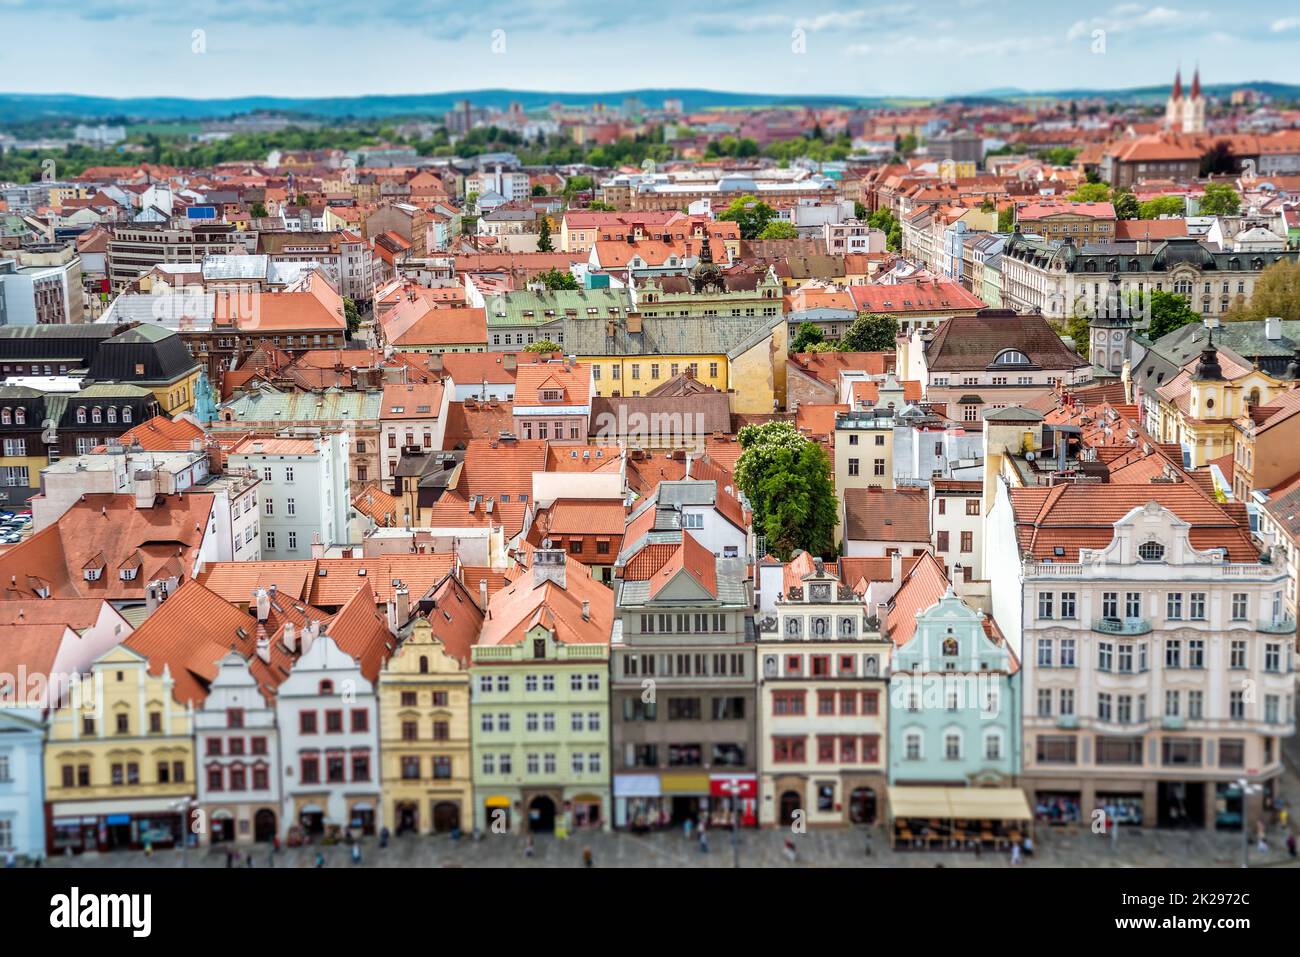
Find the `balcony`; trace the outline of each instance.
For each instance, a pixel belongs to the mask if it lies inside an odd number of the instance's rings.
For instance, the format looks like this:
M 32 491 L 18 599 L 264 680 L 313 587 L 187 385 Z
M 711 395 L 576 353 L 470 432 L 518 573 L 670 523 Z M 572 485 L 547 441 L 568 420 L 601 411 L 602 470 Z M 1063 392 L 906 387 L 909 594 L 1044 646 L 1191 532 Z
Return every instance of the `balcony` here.
M 1161 727 L 1165 730 L 1178 731 L 1186 729 L 1186 721 L 1182 716 L 1166 715 L 1161 718 Z
M 1295 618 L 1283 618 L 1267 619 L 1259 623 L 1258 630 L 1263 633 L 1274 634 L 1295 634 L 1297 626 Z
M 1078 729 L 1079 725 L 1079 719 L 1077 715 L 1059 715 L 1056 722 L 1056 726 L 1061 729 Z
M 1149 633 L 1152 629 L 1151 620 L 1143 618 L 1127 618 L 1106 617 L 1093 620 L 1092 630 L 1103 634 L 1123 636 L 1135 636 Z

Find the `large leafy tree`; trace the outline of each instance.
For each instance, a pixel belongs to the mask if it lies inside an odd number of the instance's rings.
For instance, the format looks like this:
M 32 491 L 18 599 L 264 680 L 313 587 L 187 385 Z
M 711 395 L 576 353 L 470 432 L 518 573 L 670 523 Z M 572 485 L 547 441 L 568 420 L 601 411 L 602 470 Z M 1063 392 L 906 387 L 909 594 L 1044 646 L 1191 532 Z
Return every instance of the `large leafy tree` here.
M 788 560 L 798 548 L 827 558 L 834 554 L 834 529 L 838 521 L 836 500 L 829 457 L 823 448 L 800 433 L 791 422 L 777 421 L 742 428 L 738 437 L 743 451 L 735 469 L 737 483 L 754 510 L 754 529 L 766 538 L 766 549 L 781 560 Z
M 811 347 L 824 342 L 824 335 L 820 327 L 811 322 L 802 322 L 798 327 L 795 337 L 791 345 L 791 351 L 798 353 L 809 351 Z
M 541 353 L 548 354 L 563 352 L 563 347 L 551 340 L 544 340 L 530 344 L 525 347 L 525 352 Z
M 1129 188 L 1122 188 L 1116 190 L 1112 195 L 1112 200 L 1115 210 L 1118 219 L 1133 220 L 1138 219 L 1140 214 L 1139 204 L 1134 193 Z
M 1230 321 L 1256 320 L 1268 317 L 1279 317 L 1287 321 L 1300 320 L 1300 261 L 1283 260 L 1267 267 L 1257 280 L 1252 297 L 1248 300 L 1243 299 L 1234 304 L 1226 317 Z
M 786 240 L 799 238 L 797 230 L 790 222 L 774 219 L 768 223 L 758 235 L 759 240 Z
M 1163 290 L 1151 290 L 1146 300 L 1151 316 L 1151 322 L 1146 335 L 1150 340 L 1155 341 L 1183 326 L 1201 321 L 1201 316 L 1190 308 L 1188 302 L 1183 296 Z
M 1165 195 L 1157 197 L 1139 204 L 1140 218 L 1146 220 L 1156 219 L 1165 216 L 1179 217 L 1183 215 L 1185 210 L 1185 202 L 1182 197 Z
M 541 282 L 550 290 L 576 290 L 580 288 L 577 278 L 567 271 L 563 271 L 553 267 L 548 270 L 537 274 L 536 279 Z
M 754 195 L 746 194 L 733 200 L 722 213 L 717 216 L 718 220 L 735 222 L 739 225 L 742 239 L 750 240 L 757 239 L 775 215 L 775 211 L 770 205 L 757 199 Z
M 1110 200 L 1110 189 L 1107 185 L 1099 183 L 1083 183 L 1068 197 L 1071 201 L 1080 202 L 1105 202 Z
M 1202 215 L 1213 215 L 1218 216 L 1235 215 L 1240 211 L 1241 199 L 1239 195 L 1232 187 L 1225 183 L 1210 183 L 1205 186 L 1204 196 L 1200 203 L 1200 211 Z
M 343 302 L 346 324 L 346 336 L 350 339 L 358 331 L 361 321 L 361 316 L 358 308 L 354 300 L 349 297 L 344 297 Z
M 849 327 L 840 340 L 841 351 L 894 351 L 898 325 L 894 316 L 889 314 L 861 314 Z

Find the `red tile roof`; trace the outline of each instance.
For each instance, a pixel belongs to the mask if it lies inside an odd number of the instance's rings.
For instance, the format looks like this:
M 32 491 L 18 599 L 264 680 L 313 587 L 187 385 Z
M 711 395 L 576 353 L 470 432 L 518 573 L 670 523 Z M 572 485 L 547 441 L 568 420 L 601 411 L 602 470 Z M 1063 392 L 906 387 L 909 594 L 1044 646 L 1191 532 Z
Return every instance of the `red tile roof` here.
M 916 633 L 916 614 L 929 608 L 941 599 L 949 587 L 949 582 L 943 568 L 931 554 L 922 555 L 906 575 L 902 585 L 890 601 L 886 617 L 887 635 L 896 647 L 903 647 Z
M 9 599 L 35 597 L 38 590 L 48 590 L 50 597 L 69 598 L 145 599 L 148 582 L 157 578 L 188 577 L 197 557 L 197 551 L 211 518 L 214 496 L 206 493 L 164 496 L 151 508 L 137 509 L 133 494 L 86 494 L 53 524 L 0 555 L 0 585 Z M 122 580 L 118 570 L 129 566 L 141 569 L 132 580 Z M 101 571 L 96 580 L 86 580 L 84 573 L 91 568 Z
M 553 390 L 561 392 L 563 397 L 561 401 L 553 404 L 564 406 L 589 406 L 591 396 L 591 366 L 587 363 L 576 363 L 571 366 L 564 363 L 547 362 L 519 366 L 516 374 L 515 407 L 548 405 L 541 397 L 542 391 Z
M 185 419 L 171 419 L 162 415 L 158 415 L 138 425 L 121 435 L 120 440 L 124 446 L 138 445 L 147 451 L 189 451 L 193 440 L 205 438 L 206 432 L 196 424 Z
M 887 489 L 872 487 L 865 489 L 846 489 L 843 493 L 846 521 L 844 535 L 847 540 L 890 542 L 930 542 L 929 524 L 928 491 L 924 489 Z
M 554 634 L 556 641 L 567 644 L 608 644 L 613 627 L 614 607 L 614 591 L 592 578 L 586 566 L 565 557 L 565 587 L 549 579 L 537 584 L 531 566 L 528 571 L 492 597 L 479 641 L 480 645 L 516 644 L 523 641 L 528 631 L 540 624 Z M 589 614 L 585 619 L 582 613 L 583 601 L 588 602 Z
M 906 316 L 910 313 L 944 311 L 972 313 L 987 307 L 987 303 L 966 290 L 960 283 L 937 281 L 920 281 L 886 285 L 854 285 L 847 287 L 855 307 L 860 312 L 893 314 Z
M 687 531 L 681 531 L 682 540 L 665 562 L 650 578 L 650 596 L 654 597 L 680 573 L 685 573 L 711 596 L 717 599 L 716 557 Z
M 396 648 L 396 639 L 388 629 L 385 616 L 376 609 L 376 597 L 369 581 L 365 581 L 329 623 L 325 631 L 341 650 L 358 662 L 362 673 L 369 681 L 375 682 L 384 663 Z

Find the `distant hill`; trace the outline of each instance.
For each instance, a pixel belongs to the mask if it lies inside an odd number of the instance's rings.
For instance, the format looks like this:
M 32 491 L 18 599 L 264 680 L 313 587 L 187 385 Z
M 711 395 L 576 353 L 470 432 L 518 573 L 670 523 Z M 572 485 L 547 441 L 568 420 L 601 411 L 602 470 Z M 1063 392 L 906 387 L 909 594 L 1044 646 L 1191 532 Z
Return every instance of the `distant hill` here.
M 440 117 L 460 101 L 468 99 L 476 106 L 504 109 L 517 101 L 526 111 L 557 103 L 569 106 L 586 106 L 597 103 L 619 108 L 626 98 L 635 98 L 647 107 L 659 108 L 665 99 L 679 99 L 687 111 L 768 107 L 876 107 L 914 105 L 943 99 L 916 97 L 798 96 L 666 88 L 584 93 L 491 89 L 440 93 L 319 98 L 247 97 L 208 100 L 160 97 L 122 99 L 71 94 L 34 94 L 0 93 L 0 121 L 23 122 L 45 119 L 99 119 L 123 116 L 135 121 L 213 120 L 259 112 L 332 120 L 408 117 Z M 1064 100 L 1102 98 L 1123 102 L 1162 101 L 1168 94 L 1168 86 L 1116 90 L 1076 89 L 1038 92 L 1004 88 L 951 97 L 951 101 L 975 103 L 1051 98 Z M 1207 94 L 1224 98 L 1236 89 L 1248 87 L 1277 99 L 1300 100 L 1300 85 L 1260 82 L 1206 85 Z

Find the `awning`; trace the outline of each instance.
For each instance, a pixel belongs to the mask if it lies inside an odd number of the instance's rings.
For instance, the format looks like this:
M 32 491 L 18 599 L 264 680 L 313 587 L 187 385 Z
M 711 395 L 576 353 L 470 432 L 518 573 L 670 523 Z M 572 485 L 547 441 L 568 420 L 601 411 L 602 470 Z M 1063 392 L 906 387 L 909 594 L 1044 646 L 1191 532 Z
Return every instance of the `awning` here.
M 1023 791 L 1018 788 L 976 788 L 914 787 L 897 786 L 888 788 L 890 816 L 894 818 L 907 818 L 977 820 L 1029 821 L 1033 818 Z
M 512 805 L 510 799 L 504 796 L 497 795 L 491 796 L 485 799 L 485 806 L 489 808 L 508 808 Z
M 662 794 L 693 794 L 706 795 L 710 793 L 711 788 L 709 775 L 705 773 L 682 774 L 678 775 L 663 773 L 660 778 Z

